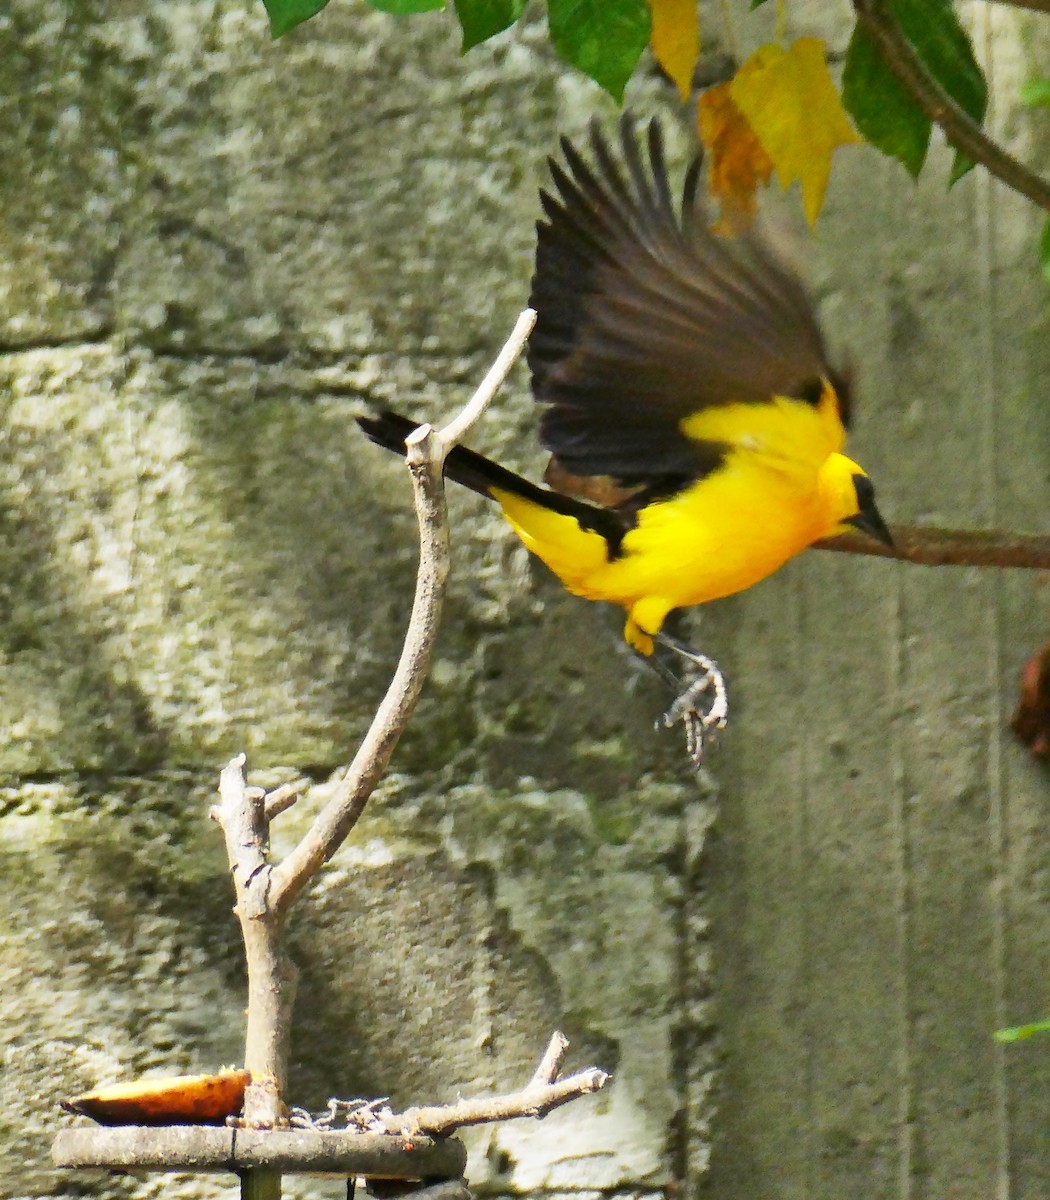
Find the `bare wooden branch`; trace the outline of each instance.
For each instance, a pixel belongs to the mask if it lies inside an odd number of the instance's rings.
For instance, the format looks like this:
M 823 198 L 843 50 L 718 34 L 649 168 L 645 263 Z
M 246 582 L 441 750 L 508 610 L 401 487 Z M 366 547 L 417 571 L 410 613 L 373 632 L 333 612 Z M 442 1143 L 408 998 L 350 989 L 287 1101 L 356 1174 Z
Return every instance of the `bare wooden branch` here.
M 814 545 L 820 549 L 897 559 L 920 565 L 939 566 L 989 566 L 1003 568 L 1050 569 L 1050 535 L 1038 535 L 1000 531 L 966 530 L 897 525 L 891 528 L 896 547 L 892 549 L 861 534 L 850 533 L 819 541 Z
M 536 315 L 526 309 L 483 383 L 458 417 L 439 433 L 424 425 L 406 440 L 406 459 L 411 476 L 419 528 L 420 550 L 414 603 L 402 653 L 392 681 L 369 730 L 335 792 L 298 845 L 274 868 L 270 901 L 275 912 L 284 914 L 312 875 L 335 853 L 360 817 L 369 796 L 380 779 L 418 699 L 429 670 L 434 647 L 449 564 L 449 533 L 446 515 L 442 469 L 445 454 L 488 404 L 522 350 Z
M 479 418 L 506 378 L 513 365 L 520 356 L 536 322 L 537 314 L 533 309 L 526 308 L 520 315 L 507 341 L 471 399 L 456 417 L 440 430 L 439 437 L 446 448 L 459 444 Z
M 247 786 L 244 773 L 245 757 L 242 753 L 229 762 L 220 775 L 220 804 L 213 811 L 224 831 L 236 899 L 235 909 L 244 941 L 248 980 L 247 1024 L 244 1066 L 253 1076 L 245 1094 L 244 1123 L 262 1128 L 274 1127 L 284 1118 L 280 1083 L 286 1076 L 287 1051 L 297 971 L 281 950 L 281 921 L 272 911 L 270 892 L 272 869 L 268 856 L 269 844 L 264 790 Z
M 407 1181 L 461 1177 L 466 1163 L 466 1152 L 460 1141 L 416 1135 L 409 1139 L 387 1134 L 302 1129 L 256 1130 L 200 1126 L 147 1127 L 125 1126 L 108 1128 L 81 1126 L 61 1130 L 53 1141 L 52 1156 L 59 1167 L 196 1172 L 244 1171 L 302 1173 L 330 1172 Z
M 582 1096 L 603 1089 L 609 1078 L 608 1074 L 597 1068 L 591 1068 L 546 1084 L 531 1083 L 519 1091 L 503 1095 L 465 1099 L 449 1105 L 412 1108 L 383 1120 L 384 1127 L 391 1133 L 425 1133 L 435 1136 L 442 1136 L 467 1126 L 526 1117 L 541 1118 L 557 1107 Z
M 568 1039 L 559 1031 L 555 1031 L 552 1036 L 545 1052 L 532 1078 L 532 1085 L 540 1086 L 552 1083 L 557 1077 L 561 1063 L 569 1044 Z
M 965 111 L 957 104 L 931 75 L 882 0 L 853 0 L 858 22 L 876 44 L 886 64 L 919 106 L 942 130 L 951 145 L 986 168 L 989 172 L 1045 210 L 1050 212 L 1050 183 L 1031 171 L 987 136 Z
M 265 795 L 265 812 L 266 820 L 270 822 L 297 803 L 301 795 L 309 785 L 309 780 L 299 779 L 279 787 Z
M 395 1113 L 382 1101 L 329 1101 L 329 1114 L 308 1122 L 313 1128 L 328 1128 L 330 1121 L 340 1109 L 348 1126 L 366 1132 L 410 1136 L 421 1133 L 439 1138 L 465 1126 L 526 1117 L 540 1118 L 555 1108 L 581 1096 L 601 1090 L 611 1077 L 599 1068 L 589 1068 L 560 1079 L 556 1078 L 558 1066 L 569 1043 L 562 1033 L 555 1032 L 536 1070 L 523 1088 L 515 1092 L 493 1096 L 463 1099 L 451 1104 L 409 1108 L 401 1113 Z

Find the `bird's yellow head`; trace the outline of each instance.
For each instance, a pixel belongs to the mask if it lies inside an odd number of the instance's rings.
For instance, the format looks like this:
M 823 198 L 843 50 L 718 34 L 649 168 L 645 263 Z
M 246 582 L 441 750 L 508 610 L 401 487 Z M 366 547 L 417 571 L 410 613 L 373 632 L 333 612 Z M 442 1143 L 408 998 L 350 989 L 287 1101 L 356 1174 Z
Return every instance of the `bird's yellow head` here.
M 892 548 L 894 544 L 890 532 L 876 506 L 874 487 L 866 472 L 855 461 L 839 453 L 831 453 L 820 470 L 819 485 L 825 511 L 829 518 L 828 536 L 841 534 L 856 528 Z

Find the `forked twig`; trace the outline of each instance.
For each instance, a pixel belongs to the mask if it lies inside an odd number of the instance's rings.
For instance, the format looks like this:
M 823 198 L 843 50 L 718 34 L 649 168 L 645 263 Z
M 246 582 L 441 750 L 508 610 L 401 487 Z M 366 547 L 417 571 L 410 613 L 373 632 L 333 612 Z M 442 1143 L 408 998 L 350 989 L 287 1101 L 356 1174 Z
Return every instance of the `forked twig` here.
M 406 457 L 412 480 L 420 537 L 420 555 L 412 614 L 397 670 L 370 728 L 335 793 L 287 858 L 273 864 L 269 851 L 270 821 L 297 800 L 297 784 L 269 792 L 246 784 L 244 755 L 235 756 L 220 773 L 220 802 L 210 813 L 224 828 L 248 970 L 249 996 L 244 1066 L 251 1074 L 244 1101 L 244 1124 L 253 1128 L 269 1128 L 286 1123 L 283 1096 L 296 970 L 283 949 L 281 931 L 288 910 L 311 876 L 335 853 L 357 821 L 409 719 L 428 673 L 436 638 L 449 561 L 449 538 L 442 473 L 445 456 L 488 405 L 522 350 L 535 321 L 535 313 L 525 309 L 492 368 L 460 414 L 440 433 L 425 425 L 408 437 Z
M 440 432 L 424 424 L 406 439 L 406 458 L 411 475 L 420 534 L 420 555 L 413 609 L 397 669 L 370 728 L 333 795 L 297 846 L 274 868 L 270 901 L 275 912 L 285 913 L 308 879 L 333 855 L 359 819 L 369 796 L 381 777 L 417 701 L 429 669 L 437 633 L 449 559 L 449 538 L 445 507 L 442 468 L 445 456 L 480 416 L 499 388 L 522 351 L 535 321 L 535 312 L 525 309 L 497 359 L 462 412 Z
M 342 1114 L 347 1126 L 367 1133 L 385 1133 L 403 1137 L 424 1134 L 440 1138 L 466 1126 L 526 1117 L 541 1118 L 554 1109 L 578 1097 L 601 1090 L 611 1077 L 605 1072 L 592 1067 L 562 1078 L 557 1077 L 558 1068 L 569 1043 L 562 1033 L 555 1032 L 537 1068 L 526 1085 L 518 1091 L 498 1095 L 463 1099 L 450 1104 L 409 1108 L 401 1113 L 395 1113 L 382 1100 L 374 1102 L 330 1100 L 327 1113 L 311 1120 L 306 1113 L 296 1112 L 296 1122 L 316 1128 L 330 1128 L 337 1114 Z

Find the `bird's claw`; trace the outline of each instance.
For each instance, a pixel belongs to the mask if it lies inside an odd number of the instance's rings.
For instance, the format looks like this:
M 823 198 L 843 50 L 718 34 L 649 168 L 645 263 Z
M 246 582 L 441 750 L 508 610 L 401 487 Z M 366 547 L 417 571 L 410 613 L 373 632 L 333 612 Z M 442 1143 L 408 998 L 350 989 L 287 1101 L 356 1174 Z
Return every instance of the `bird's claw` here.
M 701 767 L 706 739 L 725 727 L 728 713 L 727 693 L 724 678 L 715 662 L 703 655 L 691 651 L 685 655 L 702 673 L 682 691 L 661 719 L 665 727 L 671 728 L 681 721 L 685 727 L 688 756 L 697 768 Z M 710 697 L 710 702 L 705 705 L 704 697 Z

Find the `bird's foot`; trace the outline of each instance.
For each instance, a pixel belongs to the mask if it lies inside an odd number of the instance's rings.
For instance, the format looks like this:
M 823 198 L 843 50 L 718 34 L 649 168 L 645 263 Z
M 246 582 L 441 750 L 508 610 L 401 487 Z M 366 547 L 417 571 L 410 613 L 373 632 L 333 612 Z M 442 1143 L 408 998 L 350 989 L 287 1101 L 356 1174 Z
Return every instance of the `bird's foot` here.
M 687 753 L 697 769 L 702 765 L 705 742 L 726 725 L 728 713 L 727 691 L 723 675 L 714 661 L 666 634 L 656 634 L 656 640 L 682 657 L 690 664 L 690 671 L 698 672 L 697 677 L 687 684 L 662 717 L 662 724 L 669 729 L 680 722 L 685 726 Z

